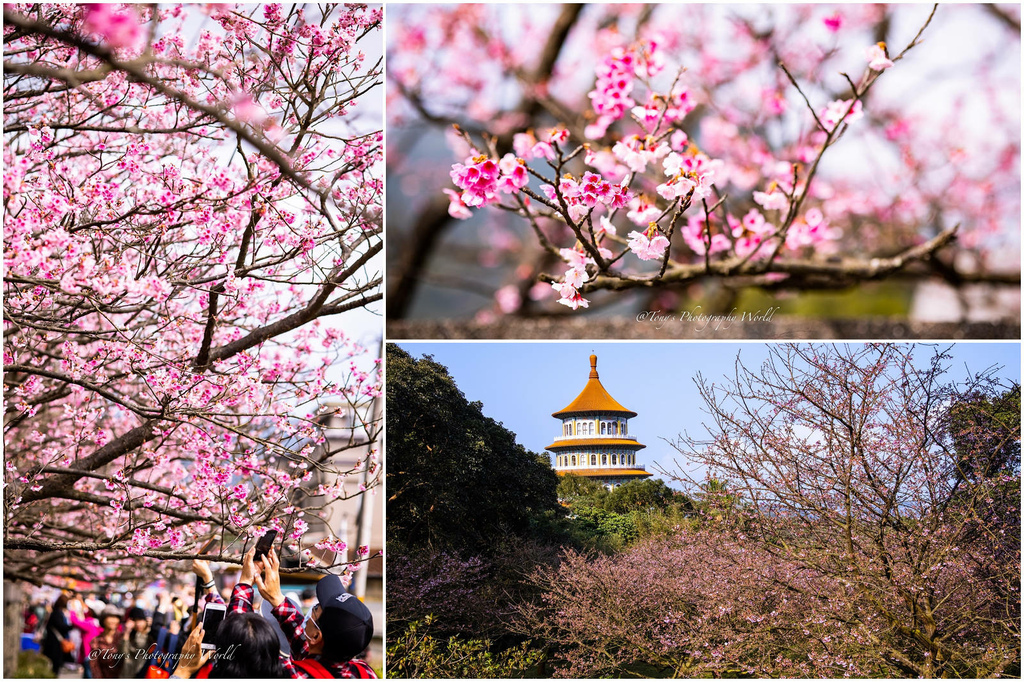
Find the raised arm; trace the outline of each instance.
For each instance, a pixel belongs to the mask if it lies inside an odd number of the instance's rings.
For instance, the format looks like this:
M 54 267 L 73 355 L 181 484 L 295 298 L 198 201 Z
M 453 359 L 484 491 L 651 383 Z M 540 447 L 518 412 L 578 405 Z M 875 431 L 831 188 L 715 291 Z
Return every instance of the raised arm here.
M 273 607 L 273 613 L 289 641 L 293 658 L 300 659 L 309 656 L 308 643 L 304 637 L 303 622 L 303 616 L 295 606 L 285 598 L 280 587 L 280 562 L 272 548 L 263 562 L 264 566 L 263 577 L 255 572 L 254 579 L 257 587 L 261 594 Z

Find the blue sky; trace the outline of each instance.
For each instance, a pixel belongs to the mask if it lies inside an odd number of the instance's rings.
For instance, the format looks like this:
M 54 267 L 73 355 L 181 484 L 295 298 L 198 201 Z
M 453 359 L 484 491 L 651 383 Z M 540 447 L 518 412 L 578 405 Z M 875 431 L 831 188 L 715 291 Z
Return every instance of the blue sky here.
M 684 431 L 697 438 L 705 436 L 703 405 L 693 380 L 699 371 L 713 381 L 732 373 L 738 352 L 747 366 L 758 366 L 767 356 L 767 343 L 698 342 L 590 342 L 575 342 L 402 342 L 398 344 L 417 359 L 427 353 L 446 366 L 467 399 L 483 402 L 483 412 L 517 434 L 517 441 L 540 454 L 560 431 L 559 421 L 549 415 L 569 404 L 583 388 L 589 375 L 589 355 L 596 352 L 601 383 L 619 403 L 639 415 L 630 421 L 630 432 L 648 447 L 638 453 L 638 462 L 657 475 L 656 464 L 669 469 L 678 453 L 663 439 L 673 439 Z M 998 375 L 1019 382 L 1021 377 L 1021 344 L 1012 343 L 962 343 L 954 346 L 949 378 L 963 378 L 965 367 L 976 373 L 994 365 L 1003 366 Z M 923 359 L 931 354 L 930 348 L 919 348 L 918 355 Z

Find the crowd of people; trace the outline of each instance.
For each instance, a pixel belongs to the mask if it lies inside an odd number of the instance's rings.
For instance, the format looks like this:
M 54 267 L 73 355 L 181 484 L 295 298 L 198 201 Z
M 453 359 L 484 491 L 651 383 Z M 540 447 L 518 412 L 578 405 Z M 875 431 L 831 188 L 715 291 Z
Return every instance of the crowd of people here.
M 256 560 L 254 548 L 243 557 L 241 573 L 231 592 L 219 593 L 208 561 L 193 560 L 196 588 L 162 593 L 151 612 L 144 596 L 113 594 L 102 600 L 97 594 L 61 593 L 49 608 L 37 601 L 25 610 L 25 632 L 36 635 L 43 655 L 50 660 L 57 675 L 68 662 L 81 666 L 84 678 L 374 678 L 373 669 L 362 659 L 373 635 L 372 617 L 367 607 L 346 589 L 340 577 L 327 574 L 301 595 L 301 604 L 285 597 L 281 587 L 279 558 L 271 549 L 262 560 Z M 205 624 L 207 608 L 211 613 L 224 608 L 223 619 L 210 634 Z

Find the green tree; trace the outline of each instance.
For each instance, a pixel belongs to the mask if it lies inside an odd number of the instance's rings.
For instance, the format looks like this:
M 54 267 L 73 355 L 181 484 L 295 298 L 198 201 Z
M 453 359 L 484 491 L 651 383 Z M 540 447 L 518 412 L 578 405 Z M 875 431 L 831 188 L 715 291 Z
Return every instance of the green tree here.
M 532 520 L 559 508 L 556 495 L 557 478 L 547 460 L 517 444 L 513 433 L 482 413 L 482 403 L 468 401 L 444 366 L 427 356 L 417 360 L 398 346 L 387 345 L 387 483 L 388 487 L 387 526 L 389 541 L 396 540 L 408 548 L 429 547 L 472 553 L 488 551 L 509 534 L 522 537 L 528 536 Z
M 575 516 L 574 524 L 578 538 L 586 549 L 596 549 L 609 553 L 621 550 L 627 545 L 639 538 L 640 532 L 635 520 L 628 514 L 621 514 L 590 506 L 586 506 L 574 511 Z
M 604 506 L 606 510 L 622 514 L 634 511 L 640 511 L 665 510 L 673 501 L 675 494 L 661 479 L 647 479 L 630 481 L 613 489 L 608 495 Z
M 1009 474 L 1019 471 L 1021 450 L 1020 445 L 1021 390 L 1018 384 L 1001 393 L 994 395 L 977 392 L 955 403 L 950 409 L 949 429 L 958 458 L 959 475 L 963 478 L 975 480 L 1001 474 Z
M 602 506 L 604 501 L 608 494 L 608 489 L 593 479 L 569 473 L 560 477 L 557 488 L 558 499 L 571 506 L 583 505 Z

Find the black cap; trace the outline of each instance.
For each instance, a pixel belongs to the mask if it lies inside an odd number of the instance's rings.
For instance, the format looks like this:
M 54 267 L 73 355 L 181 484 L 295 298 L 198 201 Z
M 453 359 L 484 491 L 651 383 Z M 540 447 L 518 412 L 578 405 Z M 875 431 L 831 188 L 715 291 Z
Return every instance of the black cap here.
M 343 662 L 355 657 L 364 651 L 369 645 L 373 632 L 372 616 L 369 610 L 357 597 L 346 590 L 339 576 L 329 575 L 321 579 L 316 586 L 317 598 L 322 611 L 317 623 L 323 636 L 324 646 L 322 655 L 329 660 Z

